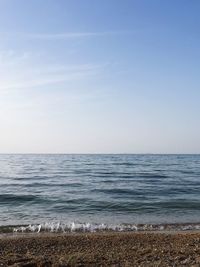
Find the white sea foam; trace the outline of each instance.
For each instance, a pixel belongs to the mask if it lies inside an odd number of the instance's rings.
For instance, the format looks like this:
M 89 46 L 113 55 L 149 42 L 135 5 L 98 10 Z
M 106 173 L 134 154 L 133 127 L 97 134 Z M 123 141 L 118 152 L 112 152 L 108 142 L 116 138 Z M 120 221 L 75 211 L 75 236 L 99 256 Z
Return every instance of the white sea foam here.
M 110 225 L 102 223 L 102 224 L 81 223 L 75 222 L 64 223 L 60 222 L 44 222 L 46 223 L 39 224 L 35 224 L 31 225 L 14 227 L 12 231 L 16 233 L 21 232 L 21 233 L 32 232 L 38 232 L 36 233 L 45 232 L 57 233 L 74 232 L 88 232 L 111 231 L 120 232 L 127 231 L 166 231 L 164 230 L 170 231 L 183 230 L 181 231 L 194 230 L 200 230 L 200 224 L 123 224 L 115 225 L 110 224 Z
M 138 229 L 137 225 L 108 225 L 103 223 L 101 224 L 81 223 L 77 223 L 73 222 L 69 223 L 53 222 L 44 222 L 46 223 L 31 225 L 14 227 L 13 232 L 41 232 L 87 232 L 108 231 L 137 231 Z

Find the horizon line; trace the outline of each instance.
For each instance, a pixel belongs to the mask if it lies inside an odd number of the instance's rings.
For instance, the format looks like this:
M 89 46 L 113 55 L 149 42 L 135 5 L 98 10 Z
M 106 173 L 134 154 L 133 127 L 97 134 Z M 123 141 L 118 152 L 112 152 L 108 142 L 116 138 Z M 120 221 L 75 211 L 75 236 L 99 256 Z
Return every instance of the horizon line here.
M 103 152 L 89 153 L 69 153 L 51 152 L 47 152 L 49 153 L 43 152 L 10 152 L 12 153 L 4 152 L 0 153 L 0 155 L 200 155 L 200 151 L 199 153 L 124 153 L 126 152 L 118 153 L 108 153 Z

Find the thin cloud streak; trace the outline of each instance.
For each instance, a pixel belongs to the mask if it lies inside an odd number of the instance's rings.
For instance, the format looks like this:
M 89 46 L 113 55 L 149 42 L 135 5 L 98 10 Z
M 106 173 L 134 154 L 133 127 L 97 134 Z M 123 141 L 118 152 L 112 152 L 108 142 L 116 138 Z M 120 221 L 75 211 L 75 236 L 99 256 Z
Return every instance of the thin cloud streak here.
M 87 79 L 91 79 L 104 72 L 105 68 L 108 64 L 107 63 L 101 64 L 61 64 L 56 63 L 54 64 L 42 63 L 36 59 L 34 63 L 31 53 L 26 52 L 19 54 L 14 51 L 7 50 L 9 51 L 0 51 L 0 93 L 4 93 L 5 91 L 10 90 L 20 89 L 27 88 L 25 89 L 36 87 L 53 85 L 61 83 L 66 83 L 70 81 L 77 83 L 81 80 Z
M 7 72 L 1 73 L 2 78 L 0 82 L 0 94 L 6 90 L 20 89 L 38 87 L 42 86 L 62 83 L 72 81 L 76 82 L 81 80 L 93 78 L 91 77 L 98 75 L 102 70 L 101 66 L 92 66 L 90 67 L 86 65 L 82 65 L 70 68 L 68 65 L 65 69 L 63 66 L 57 68 L 52 67 L 52 71 L 48 65 L 45 71 L 45 65 L 39 69 L 29 69 L 31 68 L 18 70 L 17 74 L 13 71 L 8 74 Z
M 83 38 L 107 36 L 127 35 L 135 33 L 136 32 L 130 31 L 108 31 L 104 32 L 73 32 L 53 33 L 25 33 L 21 32 L 9 33 L 0 33 L 0 35 L 2 35 L 10 38 L 14 37 L 38 40 L 57 40 L 74 39 Z
M 50 77 L 50 75 L 44 78 L 38 78 L 36 77 L 28 80 L 28 79 L 18 81 L 18 80 L 12 82 L 8 81 L 3 81 L 0 85 L 0 90 L 15 89 L 20 89 L 36 87 L 46 85 L 56 84 L 73 80 L 76 80 L 85 78 L 91 75 L 91 73 L 79 72 L 75 72 L 77 73 L 67 74 L 62 74 L 54 75 L 54 77 Z

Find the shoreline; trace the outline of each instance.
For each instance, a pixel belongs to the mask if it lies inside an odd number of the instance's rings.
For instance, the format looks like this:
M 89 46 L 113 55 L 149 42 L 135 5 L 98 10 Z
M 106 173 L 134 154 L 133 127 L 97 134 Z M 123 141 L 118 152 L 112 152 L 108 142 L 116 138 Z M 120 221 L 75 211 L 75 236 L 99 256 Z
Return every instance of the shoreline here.
M 60 222 L 47 222 L 43 223 L 30 224 L 12 225 L 0 225 L 0 235 L 5 233 L 45 233 L 43 232 L 50 233 L 70 233 L 74 232 L 81 233 L 86 233 L 90 232 L 94 233 L 99 232 L 152 232 L 189 231 L 200 231 L 200 222 L 194 222 L 188 223 L 190 222 L 180 223 L 172 223 L 142 224 L 125 223 L 121 224 L 111 224 L 99 223 L 101 224 L 93 223 L 88 223 L 70 222 L 66 223 Z
M 0 233 L 0 241 L 5 240 L 14 239 L 12 240 L 25 239 L 40 239 L 47 238 L 49 239 L 54 238 L 52 239 L 59 238 L 69 238 L 89 236 L 103 237 L 108 236 L 108 237 L 115 236 L 129 236 L 127 235 L 133 236 L 137 235 L 142 236 L 151 235 L 156 236 L 156 235 L 160 236 L 161 235 L 166 236 L 166 235 L 170 236 L 179 235 L 195 235 L 195 234 L 200 237 L 200 230 L 164 230 L 158 231 L 160 230 L 152 231 L 154 230 L 150 231 L 121 231 L 123 232 L 115 231 L 109 231 L 87 232 L 64 232 L 66 233 L 58 232 L 38 232 L 40 233 L 35 232 L 15 233 Z
M 0 236 L 0 266 L 27 267 L 58 266 L 62 267 L 67 266 L 122 266 L 126 267 L 133 266 L 191 266 L 196 267 L 200 266 L 200 231 L 187 231 L 151 232 L 148 231 L 144 232 L 108 232 L 86 233 L 31 233 L 5 234 Z

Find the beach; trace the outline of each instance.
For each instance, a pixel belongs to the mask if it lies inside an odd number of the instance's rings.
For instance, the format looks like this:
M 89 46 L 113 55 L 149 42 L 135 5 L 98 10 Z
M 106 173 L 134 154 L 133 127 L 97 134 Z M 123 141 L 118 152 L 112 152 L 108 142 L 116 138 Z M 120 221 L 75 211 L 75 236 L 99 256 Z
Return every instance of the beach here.
M 58 0 L 0 0 L 0 206 L 0 267 L 200 267 L 200 81 L 200 1 L 166 0 L 125 0 Z
M 126 232 L 122 233 L 110 232 L 88 233 L 71 233 L 63 234 L 49 233 L 31 234 L 1 235 L 0 240 L 0 266 L 26 267 L 59 266 L 122 266 L 126 267 L 131 266 L 159 266 L 163 267 L 168 266 L 181 266 L 200 267 L 200 232 L 196 231 L 176 232 L 169 232 Z
M 55 154 L 49 155 L 16 155 L 0 155 L 0 267 L 13 266 L 17 267 L 74 266 L 110 266 L 114 267 L 143 266 L 151 267 L 180 266 L 200 267 L 200 184 L 199 177 L 200 155 L 132 155 L 127 154 L 111 155 L 73 155 L 67 154 L 59 155 Z

